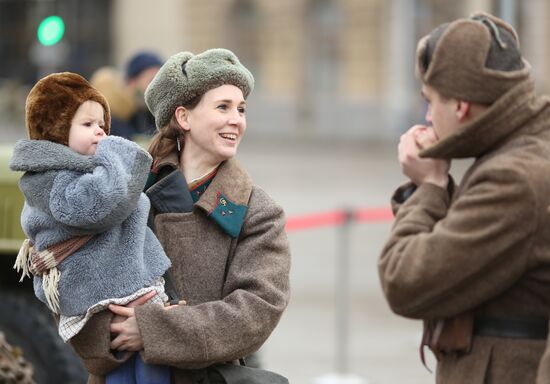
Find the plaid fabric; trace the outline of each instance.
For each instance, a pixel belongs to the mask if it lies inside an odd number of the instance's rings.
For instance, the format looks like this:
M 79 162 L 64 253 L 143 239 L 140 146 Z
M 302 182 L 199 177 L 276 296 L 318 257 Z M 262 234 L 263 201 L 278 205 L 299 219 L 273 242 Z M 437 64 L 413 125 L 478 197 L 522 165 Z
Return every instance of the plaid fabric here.
M 86 314 L 79 316 L 60 316 L 58 331 L 64 342 L 66 342 L 76 335 L 84 326 L 89 319 L 95 314 L 106 309 L 109 304 L 125 305 L 149 292 L 154 291 L 158 293 L 147 303 L 155 303 L 162 304 L 168 301 L 168 297 L 165 293 L 164 286 L 164 280 L 162 277 L 151 286 L 143 288 L 128 296 L 120 298 L 107 299 L 95 304 L 87 310 Z

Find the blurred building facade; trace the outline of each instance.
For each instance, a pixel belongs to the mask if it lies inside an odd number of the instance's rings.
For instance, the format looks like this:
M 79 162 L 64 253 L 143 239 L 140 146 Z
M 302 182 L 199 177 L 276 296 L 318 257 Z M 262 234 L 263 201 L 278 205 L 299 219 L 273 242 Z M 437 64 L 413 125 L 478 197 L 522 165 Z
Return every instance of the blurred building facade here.
M 122 66 L 130 55 L 141 49 L 154 50 L 165 58 L 181 50 L 199 52 L 212 47 L 225 47 L 233 50 L 255 75 L 256 89 L 249 101 L 249 135 L 295 139 L 360 140 L 393 139 L 414 122 L 422 121 L 424 108 L 414 76 L 414 54 L 417 40 L 441 22 L 468 15 L 475 10 L 485 10 L 505 18 L 518 29 L 524 54 L 531 63 L 541 90 L 546 91 L 546 78 L 550 72 L 550 53 L 546 41 L 550 33 L 550 4 L 544 0 L 521 1 L 517 0 L 271 0 L 163 0 L 157 3 L 146 0 L 105 0 L 90 2 L 75 0 L 0 0 L 0 25 L 4 24 L 0 38 L 0 54 L 10 59 L 0 65 L 0 77 L 19 76 L 28 83 L 37 69 L 36 57 L 29 61 L 27 50 L 33 39 L 33 23 L 47 11 L 62 13 L 68 22 L 66 42 L 70 47 L 66 61 L 55 70 L 74 70 L 88 76 L 99 66 L 107 64 Z M 25 19 L 23 32 L 16 22 Z M 19 34 L 19 43 L 9 37 Z

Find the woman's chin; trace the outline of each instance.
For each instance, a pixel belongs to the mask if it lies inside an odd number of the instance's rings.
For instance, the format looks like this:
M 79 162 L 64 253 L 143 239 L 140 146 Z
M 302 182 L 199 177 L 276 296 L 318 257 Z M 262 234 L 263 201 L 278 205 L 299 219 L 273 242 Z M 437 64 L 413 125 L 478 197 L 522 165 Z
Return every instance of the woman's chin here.
M 232 158 L 236 155 L 237 151 L 237 148 L 235 147 L 233 148 L 225 148 L 219 151 L 219 153 L 218 153 L 221 160 L 222 161 L 228 160 Z

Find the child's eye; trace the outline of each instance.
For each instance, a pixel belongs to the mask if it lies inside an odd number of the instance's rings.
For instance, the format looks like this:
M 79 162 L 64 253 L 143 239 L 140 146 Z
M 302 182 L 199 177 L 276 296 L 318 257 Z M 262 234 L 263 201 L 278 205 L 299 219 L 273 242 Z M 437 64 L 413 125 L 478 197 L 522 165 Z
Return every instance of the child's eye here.
M 89 127 L 93 124 L 90 122 L 86 122 L 85 121 L 84 126 Z
M 244 114 L 246 113 L 246 108 L 244 107 L 239 107 L 238 109 L 239 113 Z

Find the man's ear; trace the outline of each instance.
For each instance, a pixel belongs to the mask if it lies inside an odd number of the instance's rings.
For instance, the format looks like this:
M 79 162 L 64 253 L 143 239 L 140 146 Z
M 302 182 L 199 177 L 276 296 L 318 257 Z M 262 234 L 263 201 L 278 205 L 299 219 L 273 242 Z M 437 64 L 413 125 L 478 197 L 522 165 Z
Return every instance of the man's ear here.
M 175 112 L 175 116 L 178 123 L 182 128 L 185 131 L 189 131 L 189 122 L 188 124 L 189 111 L 184 107 L 182 106 L 178 106 Z
M 466 101 L 459 100 L 457 101 L 456 110 L 456 115 L 458 119 L 461 123 L 465 121 L 469 116 L 470 115 L 471 103 Z

